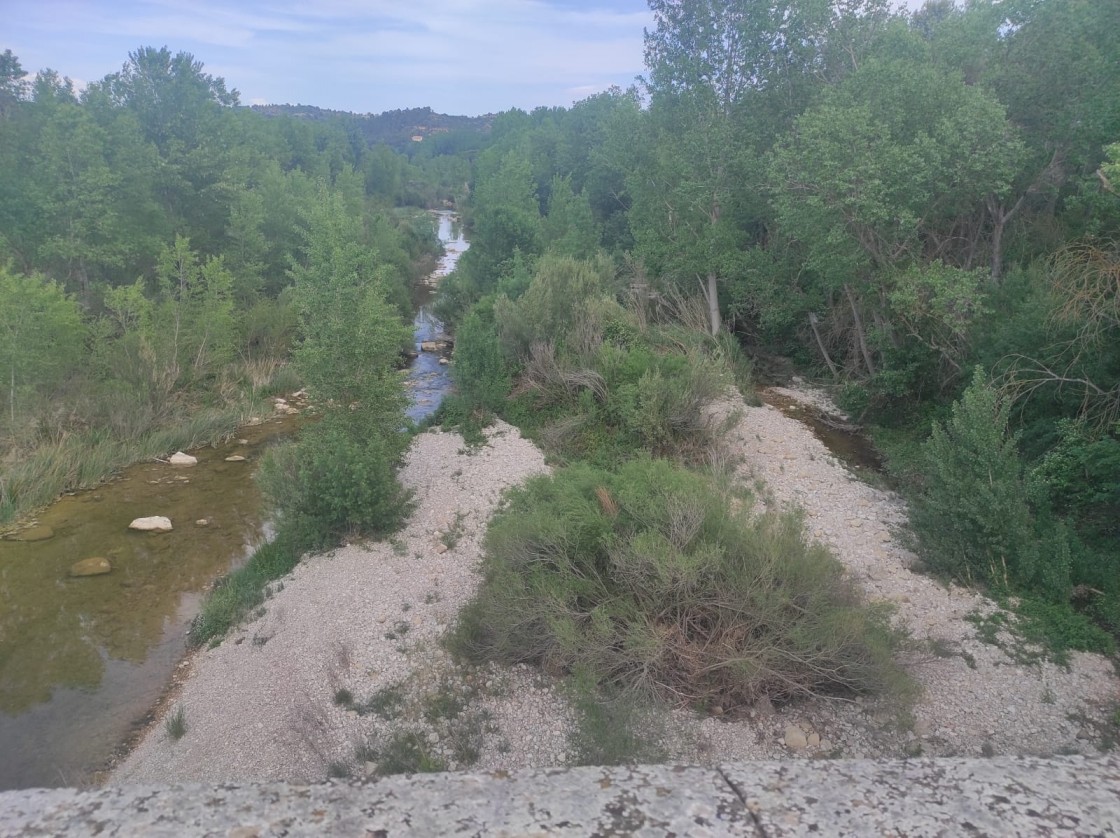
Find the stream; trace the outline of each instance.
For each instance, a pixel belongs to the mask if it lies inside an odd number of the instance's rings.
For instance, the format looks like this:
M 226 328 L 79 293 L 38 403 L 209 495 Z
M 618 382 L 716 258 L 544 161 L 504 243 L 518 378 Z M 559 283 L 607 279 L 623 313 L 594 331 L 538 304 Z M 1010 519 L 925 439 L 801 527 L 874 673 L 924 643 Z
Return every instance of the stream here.
M 160 462 L 136 464 L 95 489 L 65 496 L 36 516 L 37 526 L 0 540 L 0 789 L 86 785 L 144 720 L 161 695 L 186 651 L 186 633 L 211 583 L 242 563 L 270 533 L 252 472 L 262 453 L 297 430 L 298 418 L 286 417 L 239 429 L 236 441 L 191 452 L 200 461 L 194 467 L 176 467 Z M 450 272 L 468 246 L 453 212 L 438 212 L 438 233 L 446 251 L 434 273 L 416 289 L 414 330 L 418 353 L 409 369 L 410 417 L 417 422 L 434 412 L 451 385 L 448 366 L 439 362 L 450 349 L 429 307 L 438 280 Z M 127 526 L 134 518 L 164 514 L 172 520 L 173 531 L 160 534 L 133 532 Z M 112 573 L 76 579 L 70 575 L 71 565 L 94 556 L 110 560 Z M 427 341 L 438 341 L 435 351 L 419 351 Z M 228 463 L 234 454 L 246 459 Z

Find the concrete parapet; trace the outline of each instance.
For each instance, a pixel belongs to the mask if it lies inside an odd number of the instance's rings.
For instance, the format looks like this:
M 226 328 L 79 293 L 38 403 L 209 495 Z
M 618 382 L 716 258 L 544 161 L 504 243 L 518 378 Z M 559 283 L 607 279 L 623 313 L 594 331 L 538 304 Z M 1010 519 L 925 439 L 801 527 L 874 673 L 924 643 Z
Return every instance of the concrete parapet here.
M 803 761 L 740 763 L 715 768 L 652 766 L 398 776 L 374 782 L 297 786 L 280 783 L 111 787 L 96 790 L 52 789 L 17 790 L 0 794 L 0 836 L 36 835 L 257 836 L 352 835 L 758 835 L 1085 835 L 1120 834 L 1120 758 L 1106 757 L 923 759 L 900 761 Z

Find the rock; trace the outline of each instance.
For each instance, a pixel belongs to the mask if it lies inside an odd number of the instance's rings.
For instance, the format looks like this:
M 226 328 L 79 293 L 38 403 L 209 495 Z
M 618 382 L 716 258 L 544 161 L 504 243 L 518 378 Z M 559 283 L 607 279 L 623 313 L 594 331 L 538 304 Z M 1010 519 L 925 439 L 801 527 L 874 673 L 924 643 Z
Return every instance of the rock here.
M 37 526 L 18 532 L 15 536 L 15 540 L 23 542 L 34 542 L 46 540 L 51 538 L 55 535 L 53 529 L 47 526 Z
M 153 516 L 134 519 L 130 524 L 128 529 L 150 532 L 167 532 L 172 530 L 172 524 L 169 518 L 162 516 Z
M 762 718 L 768 718 L 774 715 L 775 709 L 771 701 L 767 695 L 763 695 L 753 703 L 753 709 L 758 716 Z
M 443 341 L 430 340 L 428 341 L 422 341 L 420 345 L 421 350 L 427 352 L 440 352 L 447 348 L 447 343 Z
M 205 527 L 210 525 L 210 520 L 206 518 L 202 518 L 195 521 L 196 526 Z
M 246 445 L 250 442 L 248 441 L 250 440 L 242 438 L 237 440 L 237 444 L 242 445 Z
M 196 457 L 184 453 L 180 451 L 172 455 L 168 461 L 171 465 L 178 466 L 195 466 L 198 462 Z
M 69 575 L 73 577 L 86 577 L 107 574 L 111 572 L 112 568 L 111 564 L 106 558 L 100 557 L 92 557 L 77 562 L 70 567 Z
M 821 742 L 821 737 L 815 732 L 808 735 L 807 740 L 808 747 L 812 748 L 816 748 L 820 746 Z
M 787 747 L 796 752 L 805 749 L 808 744 L 808 740 L 804 731 L 798 725 L 788 725 L 785 730 L 784 738 L 784 742 Z
M 445 357 L 441 357 L 438 363 L 441 365 L 445 366 L 450 364 L 450 363 L 449 359 Z
M 447 552 L 448 548 L 446 544 L 440 543 L 435 546 L 435 552 L 438 554 L 443 554 Z
M 242 462 L 246 461 L 246 457 L 239 455 L 232 455 L 225 458 L 225 462 Z

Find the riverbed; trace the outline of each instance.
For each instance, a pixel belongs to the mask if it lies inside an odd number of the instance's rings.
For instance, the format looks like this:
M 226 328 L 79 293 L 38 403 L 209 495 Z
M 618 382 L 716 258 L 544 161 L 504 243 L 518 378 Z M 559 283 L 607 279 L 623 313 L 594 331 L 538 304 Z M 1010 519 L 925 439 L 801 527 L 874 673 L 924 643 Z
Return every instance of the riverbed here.
M 26 532 L 50 536 L 39 540 L 0 540 L 0 789 L 84 784 L 135 731 L 159 699 L 186 650 L 186 633 L 208 587 L 243 561 L 269 534 L 252 471 L 266 449 L 294 432 L 298 419 L 287 417 L 240 429 L 236 441 L 192 452 L 199 464 L 184 468 L 158 462 L 135 465 L 96 489 L 64 497 L 37 516 L 37 527 Z M 450 351 L 420 352 L 421 343 L 442 337 L 442 326 L 429 311 L 434 290 L 468 246 L 453 212 L 436 212 L 439 235 L 446 251 L 432 275 L 417 289 L 414 328 L 418 354 L 409 369 L 410 417 L 417 422 L 433 412 L 451 385 L 447 364 L 439 363 Z M 127 526 L 135 517 L 170 516 L 174 530 L 159 534 L 131 532 Z M 110 574 L 81 578 L 69 575 L 75 561 L 102 556 L 113 565 Z

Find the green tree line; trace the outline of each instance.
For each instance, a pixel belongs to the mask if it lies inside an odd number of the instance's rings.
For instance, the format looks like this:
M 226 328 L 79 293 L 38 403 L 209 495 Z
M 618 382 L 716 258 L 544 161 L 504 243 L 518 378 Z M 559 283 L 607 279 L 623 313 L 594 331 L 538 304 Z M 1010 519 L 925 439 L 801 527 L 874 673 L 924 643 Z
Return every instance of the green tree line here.
M 366 254 L 387 307 L 368 314 L 393 319 L 394 347 L 376 346 L 394 359 L 405 341 L 397 327 L 410 313 L 410 285 L 419 266 L 439 249 L 423 208 L 447 198 L 456 166 L 434 156 L 416 164 L 385 146 L 370 146 L 342 124 L 266 115 L 238 106 L 238 94 L 188 53 L 143 47 L 130 54 L 121 69 L 77 92 L 72 82 L 47 68 L 31 81 L 10 49 L 0 56 L 0 378 L 0 521 L 49 500 L 60 491 L 95 482 L 111 468 L 148 453 L 141 440 L 160 429 L 184 428 L 174 445 L 186 447 L 231 431 L 238 421 L 260 410 L 254 399 L 299 387 L 309 370 L 288 365 L 292 349 L 313 343 L 309 296 L 299 291 L 301 279 L 321 258 L 322 212 L 350 217 L 342 247 Z M 191 417 L 210 416 L 194 433 Z
M 609 259 L 601 285 L 617 302 L 640 296 L 651 311 L 687 300 L 712 336 L 731 335 L 759 357 L 785 355 L 833 386 L 841 405 L 872 430 L 915 508 L 916 548 L 931 568 L 961 581 L 1027 597 L 1076 645 L 1106 649 L 1120 629 L 1120 242 L 1120 40 L 1120 5 L 1082 0 L 932 0 L 916 12 L 899 11 L 883 0 L 745 2 L 649 0 L 655 24 L 645 35 L 647 74 L 630 90 L 613 89 L 567 107 L 497 114 L 487 146 L 474 153 L 469 207 L 472 247 L 444 287 L 439 309 L 479 350 L 467 365 L 482 372 L 506 365 L 492 381 L 523 384 L 549 360 L 533 353 L 532 323 L 548 322 L 550 302 L 532 290 L 543 274 L 559 277 L 561 259 Z M 502 401 L 475 381 L 465 389 L 492 406 Z M 567 303 L 578 305 L 579 291 L 555 285 Z M 584 407 L 604 409 L 600 391 Z

